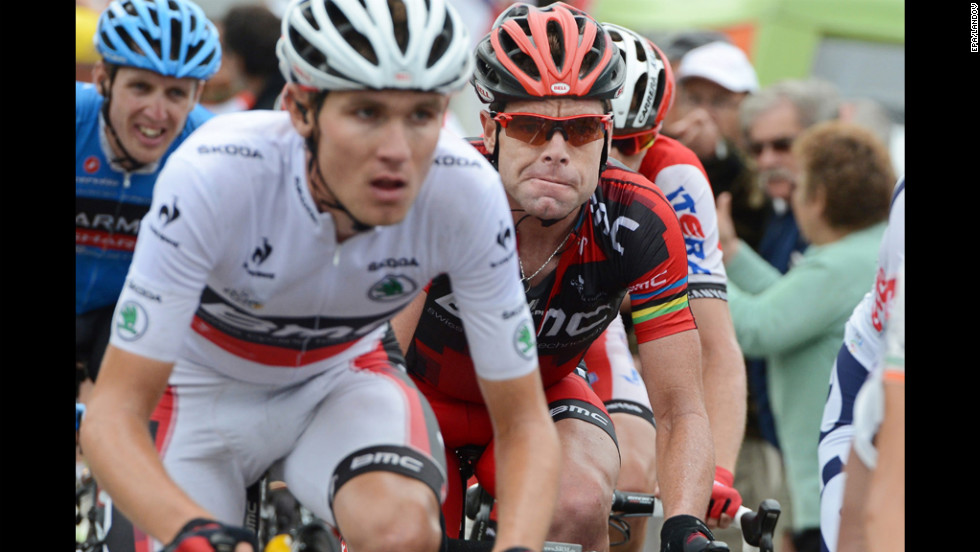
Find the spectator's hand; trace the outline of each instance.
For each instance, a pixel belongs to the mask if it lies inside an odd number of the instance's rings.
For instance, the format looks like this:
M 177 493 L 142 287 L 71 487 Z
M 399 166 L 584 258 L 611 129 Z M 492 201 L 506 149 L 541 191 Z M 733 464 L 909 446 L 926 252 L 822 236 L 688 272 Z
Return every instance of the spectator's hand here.
M 726 264 L 733 258 L 737 250 L 739 244 L 731 212 L 731 207 L 732 197 L 730 192 L 721 192 L 716 199 L 717 222 L 719 233 L 719 241 L 723 254 L 723 263 Z
M 715 478 L 713 484 L 711 499 L 709 505 L 706 521 L 709 528 L 727 528 L 733 521 L 734 517 L 742 503 L 742 499 L 739 493 L 733 486 L 734 480 L 733 474 L 720 466 L 716 466 Z
M 711 115 L 704 108 L 694 108 L 681 118 L 673 122 L 669 128 L 664 127 L 664 134 L 675 138 L 694 151 L 699 158 L 703 160 L 716 158 L 717 144 L 723 139 L 720 130 Z

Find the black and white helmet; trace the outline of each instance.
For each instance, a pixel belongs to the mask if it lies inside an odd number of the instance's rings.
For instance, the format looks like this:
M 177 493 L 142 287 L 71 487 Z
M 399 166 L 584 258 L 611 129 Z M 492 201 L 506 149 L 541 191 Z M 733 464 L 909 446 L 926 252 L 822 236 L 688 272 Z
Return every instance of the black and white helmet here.
M 281 71 L 287 81 L 320 90 L 401 89 L 448 93 L 463 87 L 471 76 L 474 62 L 468 31 L 460 16 L 447 0 L 293 0 L 286 9 L 282 19 L 282 35 L 276 47 Z

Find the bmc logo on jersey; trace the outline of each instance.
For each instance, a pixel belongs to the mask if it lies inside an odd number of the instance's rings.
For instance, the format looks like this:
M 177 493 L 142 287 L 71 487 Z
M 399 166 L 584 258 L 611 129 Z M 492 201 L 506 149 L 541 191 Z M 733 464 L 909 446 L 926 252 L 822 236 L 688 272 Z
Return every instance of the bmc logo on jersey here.
M 90 156 L 86 158 L 83 164 L 83 168 L 86 172 L 90 174 L 94 173 L 98 171 L 100 167 L 100 163 L 99 159 L 95 156 Z
M 605 205 L 597 202 L 594 195 L 590 200 L 590 209 L 592 212 L 594 226 L 602 231 L 603 234 L 611 238 L 613 248 L 622 255 L 624 252 L 624 248 L 618 238 L 618 234 L 621 229 L 625 229 L 631 231 L 635 231 L 639 226 L 638 222 L 626 216 L 619 216 L 610 224 L 609 216 L 606 210 Z

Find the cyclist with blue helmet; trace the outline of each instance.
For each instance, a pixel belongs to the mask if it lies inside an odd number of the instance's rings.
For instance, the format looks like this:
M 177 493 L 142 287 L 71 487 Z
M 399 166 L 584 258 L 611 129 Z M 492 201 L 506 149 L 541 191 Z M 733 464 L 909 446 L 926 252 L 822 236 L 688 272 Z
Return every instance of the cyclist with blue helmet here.
M 76 360 L 87 366 L 89 378 L 95 379 L 108 338 L 112 311 L 120 292 L 132 256 L 140 220 L 149 207 L 157 175 L 170 154 L 194 130 L 213 115 L 197 103 L 205 81 L 215 74 L 222 60 L 217 29 L 198 6 L 189 0 L 115 0 L 100 14 L 93 41 L 100 57 L 92 71 L 92 82 L 76 82 Z M 80 372 L 77 380 L 82 381 L 87 374 Z

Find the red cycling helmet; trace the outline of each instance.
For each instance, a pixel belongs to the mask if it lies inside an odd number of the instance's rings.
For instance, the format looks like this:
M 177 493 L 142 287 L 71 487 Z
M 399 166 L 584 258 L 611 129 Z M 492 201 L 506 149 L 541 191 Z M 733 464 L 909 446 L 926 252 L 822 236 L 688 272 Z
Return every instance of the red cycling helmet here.
M 476 47 L 476 70 L 471 81 L 480 99 L 486 103 L 545 98 L 570 98 L 611 100 L 621 93 L 625 77 L 624 61 L 605 29 L 587 13 L 563 2 L 557 2 L 541 8 L 526 3 L 516 3 L 500 14 L 487 34 Z

